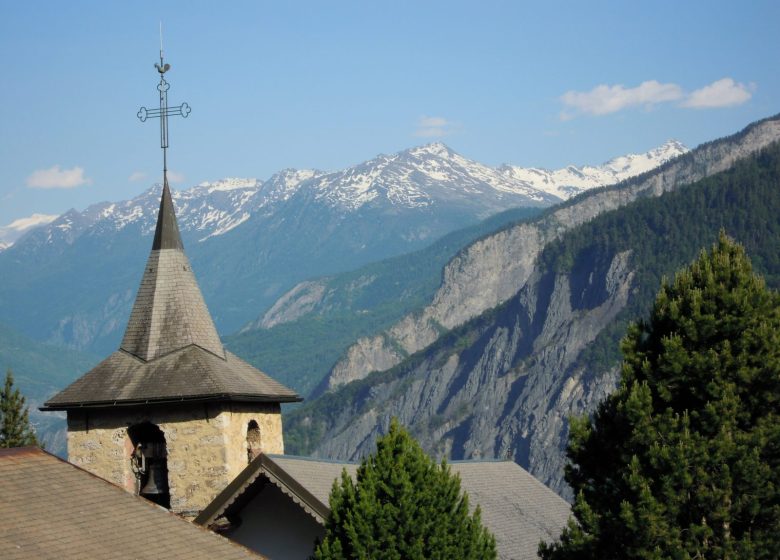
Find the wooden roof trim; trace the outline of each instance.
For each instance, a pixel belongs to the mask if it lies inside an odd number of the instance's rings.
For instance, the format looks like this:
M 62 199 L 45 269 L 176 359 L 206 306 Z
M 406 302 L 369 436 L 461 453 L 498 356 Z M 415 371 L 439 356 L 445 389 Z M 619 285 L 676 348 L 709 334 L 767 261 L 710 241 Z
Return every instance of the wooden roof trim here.
M 80 401 L 71 403 L 44 404 L 37 409 L 41 411 L 62 411 L 82 409 L 112 408 L 126 406 L 139 406 L 161 404 L 167 404 L 183 402 L 230 402 L 273 403 L 289 403 L 300 402 L 304 399 L 298 395 L 292 396 L 237 394 L 226 393 L 224 394 L 198 395 L 141 399 L 84 402 Z
M 297 481 L 278 464 L 266 455 L 261 453 L 195 518 L 194 523 L 204 526 L 208 526 L 221 516 L 245 493 L 258 483 L 262 474 L 286 495 L 301 507 L 319 523 L 323 524 L 330 514 L 330 509 Z

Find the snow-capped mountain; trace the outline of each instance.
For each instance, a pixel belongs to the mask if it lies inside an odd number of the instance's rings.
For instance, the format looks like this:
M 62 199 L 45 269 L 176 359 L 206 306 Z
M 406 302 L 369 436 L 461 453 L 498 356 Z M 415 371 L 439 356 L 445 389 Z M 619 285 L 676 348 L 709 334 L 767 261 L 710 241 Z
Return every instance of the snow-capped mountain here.
M 558 170 L 549 170 L 537 168 L 525 168 L 509 165 L 502 166 L 500 170 L 503 175 L 522 182 L 538 190 L 555 196 L 561 199 L 567 199 L 588 189 L 617 183 L 631 177 L 647 172 L 672 159 L 690 150 L 677 140 L 670 140 L 659 147 L 642 154 L 630 154 L 614 158 L 599 166 L 586 166 L 578 167 L 571 165 Z
M 554 171 L 506 165 L 493 168 L 464 157 L 441 143 L 434 143 L 389 155 L 380 155 L 371 160 L 337 172 L 285 169 L 265 181 L 252 178 L 227 178 L 173 193 L 182 232 L 193 232 L 198 242 L 224 234 L 245 222 L 257 212 L 269 214 L 296 195 L 343 212 L 354 212 L 365 206 L 386 206 L 406 209 L 457 206 L 470 206 L 475 216 L 481 218 L 505 209 L 518 206 L 547 206 L 591 188 L 612 184 L 650 170 L 676 156 L 686 152 L 687 148 L 677 141 L 668 142 L 644 154 L 631 154 L 613 159 L 599 166 L 568 167 Z M 145 235 L 153 231 L 160 190 L 159 184 L 130 200 L 92 205 L 82 212 L 71 210 L 59 217 L 36 214 L 0 229 L 0 252 L 32 228 L 48 225 L 44 241 L 51 244 L 61 242 L 70 243 L 86 230 L 118 231 L 137 223 Z
M 599 166 L 569 166 L 555 171 L 506 165 L 496 168 L 490 167 L 464 157 L 441 143 L 433 143 L 387 156 L 381 155 L 362 164 L 335 173 L 325 174 L 306 185 L 317 193 L 316 198 L 352 210 L 381 199 L 409 208 L 431 206 L 439 200 L 468 199 L 496 199 L 499 205 L 518 201 L 525 206 L 546 205 L 564 200 L 589 189 L 613 184 L 650 170 L 689 150 L 678 141 L 670 140 L 661 146 L 643 154 L 631 154 L 615 158 Z
M 489 200 L 506 209 L 507 204 L 533 206 L 548 205 L 559 201 L 559 199 L 507 174 L 464 157 L 441 143 L 434 143 L 387 156 L 383 155 L 351 168 L 319 177 L 309 185 L 319 199 L 327 201 L 330 205 L 355 210 L 366 204 L 384 200 L 392 204 L 409 208 L 428 207 L 444 201 L 463 200 Z
M 552 205 L 577 190 L 609 183 L 662 162 L 674 151 L 663 147 L 642 156 L 624 156 L 599 167 L 573 168 L 552 172 L 541 181 L 542 170 L 487 166 L 462 156 L 439 142 L 389 155 L 383 155 L 344 170 L 329 173 L 313 170 L 283 170 L 266 180 L 232 178 L 204 183 L 172 194 L 183 239 L 205 297 L 221 333 L 230 333 L 261 314 L 283 293 L 302 280 L 351 270 L 365 264 L 422 248 L 442 236 L 509 208 Z M 104 353 L 115 348 L 125 324 L 154 229 L 161 191 L 158 184 L 130 200 L 95 204 L 82 211 L 71 210 L 47 224 L 33 228 L 0 254 L 0 322 L 16 325 L 29 336 L 59 344 Z
M 190 189 L 171 192 L 176 206 L 178 219 L 181 230 L 196 235 L 198 241 L 204 241 L 210 237 L 224 234 L 246 221 L 255 212 L 267 206 L 286 201 L 294 193 L 301 182 L 321 174 L 313 170 L 294 170 L 288 169 L 275 174 L 265 182 L 252 178 L 227 178 L 213 182 L 204 182 Z M 150 235 L 154 230 L 159 203 L 161 187 L 158 183 L 132 199 L 113 203 L 104 202 L 92 205 L 82 212 L 71 209 L 60 216 L 51 216 L 49 220 L 38 225 L 48 225 L 44 232 L 39 231 L 29 242 L 37 241 L 52 245 L 62 242 L 70 244 L 86 231 L 105 234 L 114 231 L 120 231 L 130 226 L 138 226 L 143 235 Z

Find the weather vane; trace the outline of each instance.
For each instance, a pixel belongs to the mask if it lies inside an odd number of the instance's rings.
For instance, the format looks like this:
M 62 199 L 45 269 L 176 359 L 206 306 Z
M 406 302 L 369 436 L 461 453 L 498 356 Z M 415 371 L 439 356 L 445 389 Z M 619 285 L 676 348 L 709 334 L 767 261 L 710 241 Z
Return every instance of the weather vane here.
M 162 25 L 160 22 L 160 63 L 154 65 L 160 75 L 160 82 L 157 87 L 160 96 L 159 109 L 148 109 L 142 105 L 136 116 L 143 122 L 150 118 L 160 118 L 160 129 L 161 147 L 163 150 L 163 160 L 164 184 L 167 184 L 167 159 L 168 137 L 168 115 L 187 117 L 191 111 L 190 106 L 185 102 L 177 106 L 169 107 L 167 99 L 167 92 L 170 86 L 164 78 L 164 74 L 171 69 L 170 64 L 164 62 L 162 38 Z

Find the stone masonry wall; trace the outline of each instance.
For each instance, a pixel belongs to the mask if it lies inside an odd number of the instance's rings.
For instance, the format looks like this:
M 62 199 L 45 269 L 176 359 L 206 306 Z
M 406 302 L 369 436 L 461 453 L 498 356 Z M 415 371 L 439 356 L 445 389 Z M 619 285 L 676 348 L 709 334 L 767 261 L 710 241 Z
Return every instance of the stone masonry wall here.
M 77 410 L 68 412 L 68 458 L 71 463 L 123 487 L 130 492 L 135 492 L 135 479 L 130 466 L 130 457 L 133 447 L 127 432 L 130 426 L 148 421 L 160 428 L 166 438 L 168 477 L 172 511 L 192 517 L 202 510 L 248 463 L 246 436 L 248 423 L 254 419 L 261 431 L 261 450 L 266 453 L 284 453 L 280 405 L 275 403 L 239 404 L 224 403 L 216 404 L 199 403 L 149 407 L 118 407 L 109 409 Z

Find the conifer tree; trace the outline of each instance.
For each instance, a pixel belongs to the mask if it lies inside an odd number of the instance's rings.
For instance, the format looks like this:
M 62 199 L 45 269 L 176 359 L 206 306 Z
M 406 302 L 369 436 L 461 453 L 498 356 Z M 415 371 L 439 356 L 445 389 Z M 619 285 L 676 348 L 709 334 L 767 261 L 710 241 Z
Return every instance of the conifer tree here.
M 551 560 L 639 558 L 646 559 L 759 559 L 780 558 L 780 325 L 780 296 L 766 289 L 762 279 L 753 274 L 744 250 L 721 233 L 719 242 L 669 284 L 664 282 L 648 320 L 632 326 L 622 344 L 624 359 L 619 389 L 602 403 L 592 419 L 572 421 L 568 455 L 567 480 L 575 492 L 574 517 L 556 544 L 540 546 L 540 557 Z
M 457 560 L 463 559 L 488 560 L 496 558 L 495 539 L 481 524 L 479 508 L 470 516 L 467 495 L 460 492 L 460 478 L 452 474 L 445 462 L 438 466 L 394 419 L 388 434 L 378 440 L 376 452 L 363 460 L 358 469 L 356 483 L 343 471 L 341 482 L 334 483 L 330 498 L 331 515 L 327 522 L 325 537 L 315 550 L 315 559 L 322 560 L 361 558 L 376 560 L 426 559 Z
M 35 433 L 29 421 L 29 412 L 25 402 L 25 397 L 14 387 L 13 374 L 8 368 L 4 385 L 0 393 L 0 448 L 4 448 L 37 445 L 38 443 Z

